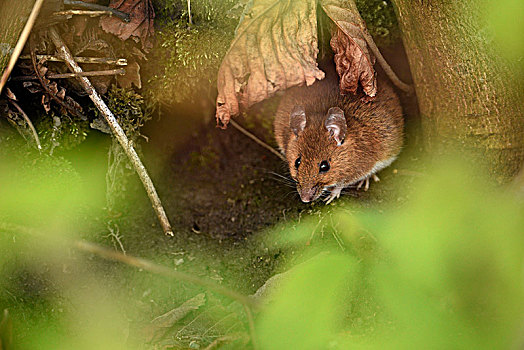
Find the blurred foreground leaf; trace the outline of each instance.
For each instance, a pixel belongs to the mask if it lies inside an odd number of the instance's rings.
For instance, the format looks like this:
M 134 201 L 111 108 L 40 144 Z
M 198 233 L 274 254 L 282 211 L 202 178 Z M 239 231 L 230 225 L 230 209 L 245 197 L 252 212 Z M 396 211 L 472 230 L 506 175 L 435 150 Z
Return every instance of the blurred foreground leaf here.
M 467 348 L 474 349 L 519 348 L 523 346 L 524 298 L 524 206 L 514 195 L 483 180 L 482 176 L 458 162 L 444 161 L 437 164 L 414 189 L 408 202 L 396 208 L 390 208 L 383 214 L 373 210 L 350 213 L 350 207 L 324 213 L 336 223 L 325 231 L 336 229 L 346 248 L 345 252 L 321 259 L 295 271 L 276 293 L 276 299 L 259 318 L 260 341 L 263 349 L 314 349 L 325 348 L 342 349 L 360 347 L 375 349 L 394 348 Z M 303 254 L 312 248 L 307 240 L 314 225 L 307 221 L 294 230 L 278 232 L 281 241 L 296 253 Z M 315 250 L 334 246 L 314 240 L 311 244 Z
M 341 314 L 338 310 L 343 310 L 345 299 L 342 292 L 348 283 L 352 268 L 354 268 L 355 263 L 351 258 L 341 255 L 320 255 L 297 267 L 287 277 L 287 281 L 281 281 L 281 288 L 269 308 L 259 316 L 259 328 L 260 342 L 263 349 L 319 349 L 326 348 L 341 326 Z

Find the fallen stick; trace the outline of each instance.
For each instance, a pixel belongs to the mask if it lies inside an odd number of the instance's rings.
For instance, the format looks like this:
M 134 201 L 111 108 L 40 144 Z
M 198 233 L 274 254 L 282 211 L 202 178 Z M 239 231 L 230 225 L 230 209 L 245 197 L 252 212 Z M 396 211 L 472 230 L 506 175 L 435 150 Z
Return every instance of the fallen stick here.
M 159 220 L 165 234 L 169 236 L 174 236 L 168 219 L 157 193 L 153 183 L 139 157 L 126 135 L 114 116 L 93 86 L 87 77 L 79 76 L 78 80 L 96 106 L 101 112 L 116 138 L 123 148 L 134 167 L 144 186 Z M 76 73 L 83 72 L 80 66 L 75 62 L 71 53 L 61 38 L 54 26 L 49 28 L 49 34 L 60 55 L 65 59 L 66 63 L 71 70 Z
M 73 73 L 51 74 L 44 76 L 49 79 L 63 79 L 74 78 L 84 76 L 96 76 L 119 75 L 123 75 L 126 73 L 124 69 L 112 69 L 114 70 L 91 71 L 84 72 L 78 73 Z M 38 80 L 39 78 L 35 76 L 19 76 L 10 78 L 13 81 L 25 81 Z
M 123 58 L 117 58 L 119 59 L 111 58 L 89 57 L 78 57 L 74 57 L 75 62 L 85 64 L 105 64 L 121 66 L 127 66 L 127 60 Z M 36 55 L 38 60 L 44 60 L 54 62 L 64 62 L 64 59 L 53 55 Z M 24 60 L 30 60 L 32 56 L 28 55 L 23 55 L 18 58 Z
M 17 43 L 10 58 L 7 66 L 0 79 L 0 93 L 2 92 L 3 88 L 7 82 L 10 74 L 15 65 L 17 60 L 21 53 L 29 36 L 43 4 L 44 0 L 36 0 L 32 10 L 28 19 L 24 27 Z

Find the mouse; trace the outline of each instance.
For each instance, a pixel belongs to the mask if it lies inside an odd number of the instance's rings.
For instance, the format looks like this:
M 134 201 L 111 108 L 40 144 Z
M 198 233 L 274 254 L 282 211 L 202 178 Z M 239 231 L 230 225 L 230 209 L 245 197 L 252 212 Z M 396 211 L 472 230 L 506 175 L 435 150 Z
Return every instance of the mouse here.
M 385 79 L 377 79 L 377 94 L 371 101 L 361 90 L 354 94 L 341 95 L 338 86 L 338 76 L 325 78 L 309 86 L 294 87 L 287 90 L 279 103 L 274 120 L 274 132 L 277 143 L 288 164 L 291 177 L 294 181 L 302 202 L 307 203 L 315 201 L 325 194 L 326 205 L 339 198 L 343 189 L 350 186 L 363 187 L 367 192 L 370 177 L 378 181 L 376 173 L 392 164 L 400 153 L 403 143 L 403 131 L 404 125 L 403 114 L 399 99 L 392 87 Z

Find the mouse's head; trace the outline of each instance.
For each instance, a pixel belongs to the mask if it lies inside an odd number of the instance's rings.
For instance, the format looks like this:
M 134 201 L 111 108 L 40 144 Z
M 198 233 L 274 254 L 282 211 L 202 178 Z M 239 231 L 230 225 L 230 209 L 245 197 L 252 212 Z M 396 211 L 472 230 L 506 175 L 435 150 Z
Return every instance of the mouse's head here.
M 336 185 L 340 185 L 347 176 L 349 166 L 351 167 L 349 154 L 351 150 L 350 140 L 346 140 L 347 128 L 346 120 L 343 111 L 337 107 L 330 108 L 325 115 L 307 116 L 303 106 L 296 106 L 290 114 L 290 123 L 291 135 L 286 154 L 291 176 L 296 181 L 299 194 L 303 202 L 312 202 L 319 198 L 324 190 Z

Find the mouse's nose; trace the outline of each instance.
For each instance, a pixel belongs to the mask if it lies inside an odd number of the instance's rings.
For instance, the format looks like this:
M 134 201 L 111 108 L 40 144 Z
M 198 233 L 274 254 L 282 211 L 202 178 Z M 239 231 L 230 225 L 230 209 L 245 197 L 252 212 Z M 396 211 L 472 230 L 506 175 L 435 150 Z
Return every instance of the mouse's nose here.
M 316 188 L 314 187 L 310 188 L 302 188 L 299 192 L 300 197 L 301 199 L 304 203 L 308 203 L 312 201 L 314 199 L 316 192 Z

